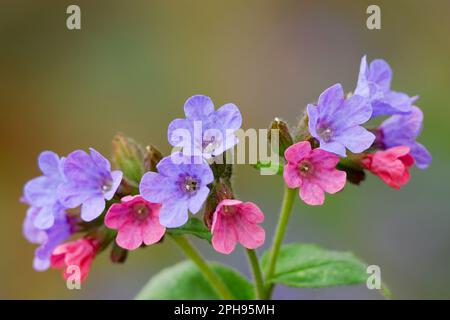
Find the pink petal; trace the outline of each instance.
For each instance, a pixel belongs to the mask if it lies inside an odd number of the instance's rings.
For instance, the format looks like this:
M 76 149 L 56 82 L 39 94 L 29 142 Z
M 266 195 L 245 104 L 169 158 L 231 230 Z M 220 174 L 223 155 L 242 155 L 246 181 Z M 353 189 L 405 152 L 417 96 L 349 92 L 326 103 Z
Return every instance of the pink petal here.
M 254 249 L 259 247 L 263 245 L 265 240 L 265 230 L 261 227 L 254 223 L 252 223 L 243 218 L 239 219 L 236 219 L 235 227 L 237 232 L 239 242 L 246 248 L 250 249 Z
M 111 206 L 107 213 L 105 217 L 104 222 L 107 227 L 111 229 L 118 229 L 123 225 L 129 220 L 129 214 L 131 210 L 132 209 L 122 203 L 120 204 L 115 204 Z
M 297 164 L 308 155 L 311 151 L 311 146 L 309 142 L 310 141 L 303 141 L 295 144 L 289 147 L 285 152 L 285 157 L 289 163 L 296 164 Z
M 301 186 L 302 184 L 302 179 L 300 175 L 298 165 L 296 164 L 297 165 L 289 164 L 289 163 L 285 165 L 283 173 L 283 177 L 285 182 L 289 188 L 297 188 Z
M 310 157 L 310 160 L 313 165 L 322 168 L 335 168 L 339 161 L 339 157 L 336 155 L 322 149 L 317 148 L 317 149 L 312 150 Z
M 243 218 L 249 222 L 254 223 L 252 224 L 262 223 L 264 220 L 264 215 L 263 213 L 257 205 L 251 202 L 246 202 L 239 205 L 239 207 L 240 213 Z
M 316 173 L 313 180 L 315 184 L 319 185 L 324 191 L 333 194 L 343 189 L 346 183 L 346 172 L 334 169 L 329 170 L 325 170 L 317 172 Z
M 302 188 L 300 188 L 300 197 L 306 204 L 313 205 L 322 205 L 324 202 L 324 192 L 319 185 L 316 184 L 310 181 L 305 179 L 303 182 Z
M 212 244 L 215 250 L 220 253 L 225 254 L 230 254 L 234 250 L 237 243 L 238 239 L 237 233 L 232 223 L 228 219 L 224 217 L 216 211 L 214 214 L 214 218 L 215 222 L 211 231 L 213 233 L 212 240 Z
M 165 233 L 166 228 L 159 223 L 159 215 L 154 215 L 150 217 L 141 225 L 141 236 L 143 240 L 143 241 L 146 245 L 150 245 L 156 243 L 161 240 Z
M 127 223 L 121 227 L 116 238 L 116 243 L 121 247 L 125 249 L 131 250 L 135 250 L 142 244 L 143 240 L 141 230 L 138 223 Z

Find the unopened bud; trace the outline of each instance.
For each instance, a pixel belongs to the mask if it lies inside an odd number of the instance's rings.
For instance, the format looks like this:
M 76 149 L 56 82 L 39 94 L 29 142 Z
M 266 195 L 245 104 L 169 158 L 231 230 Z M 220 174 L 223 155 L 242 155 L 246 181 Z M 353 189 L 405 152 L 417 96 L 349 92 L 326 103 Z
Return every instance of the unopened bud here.
M 272 134 L 272 130 L 278 130 L 279 148 L 278 152 L 281 157 L 284 157 L 284 153 L 287 148 L 293 144 L 293 140 L 287 124 L 287 123 L 282 120 L 278 118 L 276 118 L 271 122 L 268 135 L 269 142 L 272 146 L 272 139 L 274 138 Z
M 128 250 L 122 248 L 115 243 L 114 243 L 111 250 L 110 255 L 110 259 L 113 263 L 120 264 L 124 263 L 126 261 L 128 254 Z
M 162 153 L 155 147 L 151 145 L 150 145 L 146 147 L 146 152 L 144 161 L 144 165 L 145 171 L 156 171 L 156 166 L 163 157 Z
M 211 191 L 206 201 L 204 213 L 204 221 L 206 226 L 210 229 L 212 225 L 213 215 L 215 211 L 218 204 L 223 200 L 228 199 L 232 199 L 234 198 L 232 189 L 229 181 L 223 182 L 225 181 L 221 181 L 215 183 L 211 189 Z
M 313 138 L 312 137 L 309 131 L 309 127 L 308 124 L 309 118 L 306 112 L 305 112 L 298 124 L 296 129 L 295 140 L 296 142 L 309 140 Z
M 141 179 L 145 171 L 144 165 L 145 155 L 145 150 L 137 143 L 133 140 L 120 133 L 114 137 L 113 142 L 113 155 L 112 159 L 115 167 L 123 172 L 124 177 L 128 183 L 135 185 L 139 185 Z

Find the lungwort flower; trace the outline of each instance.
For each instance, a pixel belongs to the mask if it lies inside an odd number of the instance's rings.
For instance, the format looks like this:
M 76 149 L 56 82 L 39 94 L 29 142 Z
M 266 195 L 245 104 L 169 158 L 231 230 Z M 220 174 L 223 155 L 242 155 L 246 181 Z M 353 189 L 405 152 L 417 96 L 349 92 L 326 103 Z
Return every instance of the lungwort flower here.
M 406 115 L 396 115 L 392 116 L 383 122 L 379 128 L 379 132 L 378 141 L 381 146 L 387 149 L 398 146 L 408 146 L 410 149 L 410 154 L 414 159 L 417 166 L 422 169 L 426 169 L 432 160 L 432 156 L 423 145 L 416 141 L 416 138 L 420 135 L 423 121 L 423 113 L 419 108 L 414 106 L 411 113 Z
M 324 202 L 325 192 L 333 194 L 343 189 L 346 182 L 346 173 L 335 168 L 339 161 L 339 157 L 322 149 L 311 149 L 311 144 L 307 141 L 303 141 L 295 144 L 288 148 L 285 153 L 285 157 L 288 162 L 284 168 L 283 176 L 286 183 L 289 188 L 300 188 L 299 196 L 306 203 L 310 205 L 322 205 Z
M 253 202 L 244 202 L 237 200 L 226 199 L 221 201 L 214 212 L 211 230 L 212 234 L 212 244 L 215 250 L 224 254 L 230 254 L 234 249 L 238 242 L 242 244 L 245 248 L 254 249 L 262 246 L 265 240 L 265 232 L 263 228 L 258 225 L 264 221 L 264 216 L 260 209 Z
M 34 269 L 38 271 L 46 271 L 50 266 L 50 258 L 54 249 L 69 238 L 73 232 L 73 226 L 63 207 L 55 211 L 53 224 L 50 228 L 43 230 L 36 228 L 35 221 L 39 215 L 40 212 L 38 208 L 30 207 L 23 224 L 23 234 L 29 242 L 40 245 L 35 251 L 35 256 L 33 262 Z
M 317 106 L 310 104 L 306 107 L 309 119 L 309 128 L 311 135 L 320 142 L 320 148 L 344 157 L 346 156 L 346 148 L 355 153 L 359 153 L 369 148 L 373 143 L 375 136 L 360 125 L 371 119 L 372 109 L 365 99 L 358 95 L 354 95 L 345 100 L 343 88 L 340 84 L 336 84 L 323 92 L 319 97 Z
M 140 188 L 140 192 L 143 198 L 150 202 L 163 204 L 160 213 L 160 223 L 164 226 L 170 228 L 175 228 L 181 226 L 187 222 L 188 218 L 188 210 L 195 214 L 201 209 L 210 191 L 207 185 L 211 183 L 214 179 L 213 173 L 209 166 L 201 158 L 185 156 L 178 152 L 162 159 L 157 166 L 158 173 L 153 172 L 149 172 L 145 174 L 141 181 Z
M 90 149 L 90 155 L 84 151 L 80 150 L 72 152 L 64 162 L 63 171 L 67 181 L 59 187 L 58 192 L 61 203 L 68 208 L 75 208 L 81 205 L 81 218 L 85 221 L 91 221 L 101 215 L 105 208 L 105 200 L 110 200 L 112 199 L 122 180 L 122 171 L 111 171 L 111 167 L 110 162 L 94 149 Z
M 400 114 L 410 113 L 412 105 L 418 98 L 417 96 L 411 97 L 404 93 L 393 91 L 391 90 L 392 70 L 386 61 L 379 59 L 372 61 L 368 66 L 366 56 L 364 56 L 361 61 L 361 62 L 357 86 L 354 93 L 368 99 L 372 106 L 373 110 L 372 117 L 383 115 Z
M 59 211 L 63 209 L 61 204 L 59 203 L 57 195 L 57 190 L 59 186 L 63 181 L 62 166 L 64 159 L 60 159 L 56 153 L 48 151 L 40 153 L 38 160 L 39 167 L 43 174 L 44 175 L 31 180 L 25 185 L 23 201 L 32 207 L 33 215 L 33 224 L 35 228 L 42 229 L 47 229 L 53 226 L 55 218 Z
M 176 119 L 171 122 L 168 129 L 168 139 L 170 144 L 175 147 L 182 147 L 184 155 L 190 155 L 201 156 L 206 159 L 220 155 L 225 151 L 231 148 L 239 142 L 234 132 L 241 127 L 242 121 L 242 116 L 237 106 L 231 103 L 223 105 L 222 107 L 215 111 L 213 102 L 209 97 L 202 95 L 197 95 L 188 99 L 185 104 L 184 108 L 186 119 Z
M 413 157 L 409 154 L 410 150 L 407 146 L 401 146 L 392 148 L 385 151 L 377 151 L 376 153 L 367 155 L 362 162 L 363 166 L 377 176 L 388 185 L 395 189 L 399 189 L 408 182 L 410 178 L 409 169 L 414 163 Z
M 100 247 L 99 241 L 89 238 L 82 238 L 77 240 L 65 243 L 57 247 L 53 252 L 51 259 L 51 267 L 55 269 L 63 269 L 63 277 L 66 279 L 79 275 L 79 281 L 83 282 L 88 275 L 92 262 Z
M 162 205 L 149 202 L 144 199 L 140 196 L 127 196 L 122 199 L 120 203 L 112 205 L 105 217 L 105 225 L 110 228 L 118 230 L 116 241 L 119 246 L 125 249 L 132 250 L 136 249 L 143 244 L 150 245 L 156 243 L 161 240 L 165 232 L 165 227 L 160 224 L 159 219 L 159 212 Z

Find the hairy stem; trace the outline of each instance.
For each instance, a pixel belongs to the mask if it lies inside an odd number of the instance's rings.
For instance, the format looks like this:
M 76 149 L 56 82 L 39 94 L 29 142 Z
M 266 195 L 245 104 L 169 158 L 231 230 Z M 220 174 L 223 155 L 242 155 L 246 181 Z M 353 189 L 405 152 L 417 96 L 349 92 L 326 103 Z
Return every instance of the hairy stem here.
M 256 250 L 246 249 L 247 254 L 249 262 L 250 265 L 252 270 L 254 281 L 255 281 L 256 297 L 259 300 L 264 299 L 265 288 L 262 274 L 258 258 L 255 251 Z
M 287 226 L 294 202 L 295 198 L 296 191 L 295 189 L 291 189 L 285 186 L 284 196 L 277 228 L 274 238 L 272 248 L 270 254 L 269 261 L 269 265 L 265 276 L 266 282 L 273 276 L 275 272 L 276 264 Z M 272 294 L 273 288 L 273 284 L 267 284 L 264 299 L 270 299 Z
M 179 236 L 171 235 L 172 238 L 184 253 L 188 257 L 195 263 L 200 270 L 222 299 L 226 300 L 230 300 L 234 299 L 229 290 L 222 281 L 219 277 L 211 268 L 195 247 L 183 236 Z

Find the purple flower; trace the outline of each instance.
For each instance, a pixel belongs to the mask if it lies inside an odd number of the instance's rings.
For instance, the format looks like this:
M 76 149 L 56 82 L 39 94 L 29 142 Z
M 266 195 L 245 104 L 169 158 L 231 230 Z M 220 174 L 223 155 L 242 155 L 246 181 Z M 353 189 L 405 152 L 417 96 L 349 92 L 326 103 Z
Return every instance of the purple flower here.
M 410 113 L 412 105 L 418 98 L 418 96 L 410 97 L 407 94 L 390 90 L 392 75 L 392 70 L 385 60 L 378 59 L 372 61 L 368 67 L 366 57 L 365 55 L 361 61 L 361 62 L 357 86 L 354 92 L 354 94 L 362 96 L 369 99 L 373 109 L 372 117 L 383 115 L 400 114 Z
M 309 131 L 313 137 L 319 140 L 321 149 L 346 157 L 346 148 L 355 153 L 359 153 L 369 148 L 373 143 L 375 136 L 360 125 L 371 119 L 372 109 L 365 99 L 358 95 L 354 95 L 347 99 L 344 98 L 344 92 L 341 84 L 336 84 L 327 89 L 320 95 L 317 106 L 310 104 L 306 107 L 309 119 Z
M 185 104 L 184 108 L 186 119 L 176 119 L 171 122 L 168 129 L 168 139 L 170 144 L 175 147 L 182 147 L 184 155 L 189 155 L 202 156 L 206 159 L 217 156 L 237 144 L 238 140 L 234 133 L 242 126 L 242 116 L 237 106 L 233 104 L 226 104 L 214 112 L 214 105 L 212 101 L 209 97 L 202 95 L 196 95 L 188 99 Z
M 39 214 L 39 209 L 33 207 L 29 208 L 28 212 L 23 224 L 23 233 L 25 237 L 29 242 L 40 245 L 35 251 L 35 256 L 33 262 L 34 269 L 38 271 L 46 271 L 50 266 L 50 258 L 54 249 L 70 237 L 73 232 L 73 228 L 65 212 L 64 208 L 60 206 L 55 212 L 54 217 L 54 224 L 49 228 L 45 230 L 42 230 L 35 227 L 35 222 Z
M 90 155 L 84 151 L 80 150 L 72 152 L 64 162 L 63 171 L 67 181 L 59 186 L 58 191 L 59 198 L 62 204 L 68 208 L 75 208 L 81 205 L 81 218 L 85 221 L 91 221 L 101 215 L 105 208 L 105 200 L 111 200 L 119 186 L 123 175 L 121 171 L 111 171 L 111 167 L 110 162 L 95 150 L 91 148 Z
M 398 146 L 408 146 L 418 168 L 426 169 L 432 160 L 432 156 L 424 146 L 415 140 L 420 134 L 422 128 L 423 118 L 423 112 L 417 107 L 413 105 L 411 114 L 401 115 L 396 115 L 392 116 L 383 122 L 379 128 L 379 133 L 378 142 L 386 149 Z
M 31 206 L 35 214 L 35 218 L 33 219 L 34 227 L 41 229 L 49 229 L 54 223 L 55 215 L 61 205 L 58 200 L 57 194 L 57 190 L 59 186 L 64 180 L 61 168 L 65 158 L 60 159 L 58 155 L 53 152 L 45 151 L 40 154 L 38 158 L 38 165 L 43 174 L 43 175 L 29 181 L 24 187 L 24 202 Z
M 163 204 L 160 213 L 160 223 L 164 226 L 171 228 L 179 227 L 186 223 L 188 219 L 188 210 L 195 214 L 200 210 L 210 191 L 207 185 L 211 183 L 214 179 L 212 171 L 208 165 L 195 157 L 188 157 L 178 152 L 162 159 L 157 165 L 158 173 L 152 172 L 146 173 L 143 177 L 140 186 L 140 194 L 148 201 Z M 180 163 L 179 158 L 184 162 Z

